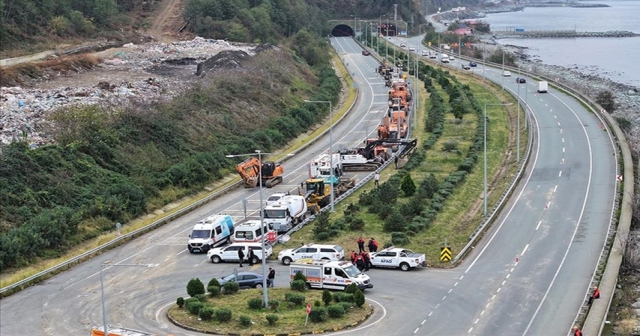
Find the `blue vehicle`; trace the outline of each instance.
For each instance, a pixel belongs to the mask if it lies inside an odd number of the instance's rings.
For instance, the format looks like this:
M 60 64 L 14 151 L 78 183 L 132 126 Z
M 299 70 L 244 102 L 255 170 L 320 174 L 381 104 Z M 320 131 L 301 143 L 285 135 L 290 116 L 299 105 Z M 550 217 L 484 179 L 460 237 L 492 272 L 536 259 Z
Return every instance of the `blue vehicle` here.
M 469 65 L 471 67 L 477 67 L 477 63 L 473 62 L 470 62 Z

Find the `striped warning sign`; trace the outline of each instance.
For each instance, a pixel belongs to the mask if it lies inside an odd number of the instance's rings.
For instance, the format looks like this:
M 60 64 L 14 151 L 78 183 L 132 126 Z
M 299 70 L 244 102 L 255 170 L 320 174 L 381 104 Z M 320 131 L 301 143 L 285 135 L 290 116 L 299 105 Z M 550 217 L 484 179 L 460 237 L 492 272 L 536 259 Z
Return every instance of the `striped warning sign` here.
M 451 249 L 448 247 L 441 247 L 440 257 L 440 261 L 450 261 L 452 260 L 452 256 Z

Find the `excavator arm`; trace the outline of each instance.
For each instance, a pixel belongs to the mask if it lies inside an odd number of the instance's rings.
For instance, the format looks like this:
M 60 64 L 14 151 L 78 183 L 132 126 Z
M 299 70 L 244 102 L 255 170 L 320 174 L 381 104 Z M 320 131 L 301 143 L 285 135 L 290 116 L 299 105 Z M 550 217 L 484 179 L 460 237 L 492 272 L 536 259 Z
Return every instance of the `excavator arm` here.
M 249 158 L 236 166 L 237 171 L 243 180 L 245 188 L 252 188 L 256 186 L 258 182 L 259 176 L 260 166 L 260 162 L 257 158 Z

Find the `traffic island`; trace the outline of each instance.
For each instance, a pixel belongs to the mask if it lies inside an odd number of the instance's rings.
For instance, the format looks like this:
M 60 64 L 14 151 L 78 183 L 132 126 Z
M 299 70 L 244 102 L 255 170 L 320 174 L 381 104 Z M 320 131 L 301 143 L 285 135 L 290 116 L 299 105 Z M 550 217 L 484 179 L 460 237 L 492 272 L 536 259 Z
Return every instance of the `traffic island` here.
M 284 288 L 269 288 L 269 308 L 264 308 L 262 304 L 262 289 L 253 289 L 241 290 L 234 294 L 226 295 L 222 294 L 214 295 L 210 293 L 198 295 L 194 298 L 186 299 L 180 307 L 177 303 L 168 309 L 167 316 L 172 323 L 184 329 L 204 333 L 222 335 L 294 335 L 315 334 L 355 327 L 365 321 L 373 312 L 372 306 L 366 302 L 359 308 L 353 294 L 337 291 L 327 291 L 309 290 L 302 292 Z

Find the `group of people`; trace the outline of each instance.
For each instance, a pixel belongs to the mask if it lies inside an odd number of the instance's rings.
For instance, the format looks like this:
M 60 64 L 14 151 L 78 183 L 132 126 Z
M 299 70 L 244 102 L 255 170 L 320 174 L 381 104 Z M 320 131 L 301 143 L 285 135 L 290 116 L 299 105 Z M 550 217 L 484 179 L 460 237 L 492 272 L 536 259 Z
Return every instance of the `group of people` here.
M 357 243 L 359 251 L 357 252 L 354 250 L 351 251 L 351 262 L 361 271 L 368 271 L 371 267 L 371 259 L 369 253 L 365 249 L 365 241 L 362 236 L 358 238 Z M 377 252 L 378 248 L 378 243 L 375 238 L 371 238 L 367 245 L 369 252 Z
M 377 241 L 372 237 L 369 241 L 367 245 L 369 249 L 369 252 L 377 252 L 379 246 Z M 357 253 L 361 253 L 365 251 L 365 241 L 362 236 L 360 236 L 357 241 L 358 249 L 359 247 L 359 252 Z
M 595 299 L 599 299 L 600 297 L 600 291 L 598 287 L 594 285 L 593 291 L 590 297 L 589 296 L 588 304 L 591 305 Z M 581 336 L 583 335 L 582 331 L 578 326 L 574 326 L 572 330 L 573 332 L 573 336 Z

